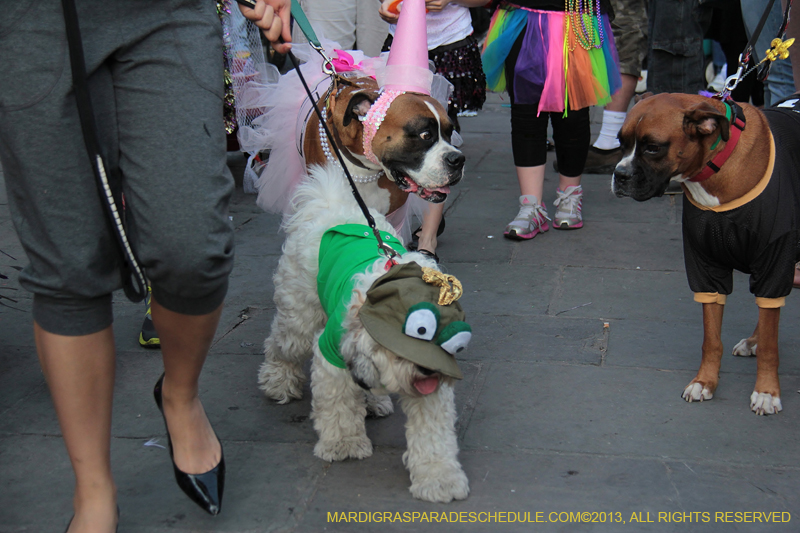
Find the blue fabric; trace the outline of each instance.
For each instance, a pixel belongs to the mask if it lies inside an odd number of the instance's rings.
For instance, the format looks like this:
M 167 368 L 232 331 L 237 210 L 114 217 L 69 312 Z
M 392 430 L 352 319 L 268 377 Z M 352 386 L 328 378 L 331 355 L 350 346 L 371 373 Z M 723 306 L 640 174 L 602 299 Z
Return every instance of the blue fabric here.
M 524 10 L 498 10 L 497 15 L 502 17 L 502 13 L 507 13 L 501 22 L 502 26 L 498 28 L 499 34 L 496 39 L 488 44 L 482 55 L 483 68 L 487 78 L 487 85 L 490 89 L 498 92 L 505 90 L 504 62 L 510 50 L 527 23 L 528 17 L 528 12 Z
M 765 108 L 792 95 L 795 91 L 792 67 L 789 59 L 774 61 L 771 66 L 768 78 L 764 80 L 765 88 Z M 754 54 L 757 62 L 765 58 L 765 53 L 770 47 L 770 43 L 777 35 L 782 23 L 783 11 L 780 1 L 776 1 L 754 45 Z M 742 15 L 748 39 L 751 37 L 763 13 L 765 6 L 764 0 L 741 0 Z M 795 49 L 790 49 L 790 53 L 798 53 Z

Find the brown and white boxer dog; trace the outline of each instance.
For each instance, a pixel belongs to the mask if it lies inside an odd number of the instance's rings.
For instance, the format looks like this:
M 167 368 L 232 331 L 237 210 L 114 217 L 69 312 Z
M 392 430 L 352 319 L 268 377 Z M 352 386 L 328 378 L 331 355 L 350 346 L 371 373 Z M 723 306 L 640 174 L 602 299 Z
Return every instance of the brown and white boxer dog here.
M 463 176 L 465 156 L 450 142 L 454 127 L 442 105 L 432 97 L 415 93 L 400 94 L 385 111 L 385 115 L 371 142 L 371 149 L 377 162 L 371 161 L 365 154 L 363 122 L 379 95 L 378 85 L 372 77 L 341 79 L 336 93 L 329 96 L 325 112 L 326 122 L 367 205 L 384 214 L 393 213 L 405 204 L 409 193 L 415 193 L 431 203 L 440 203 L 446 199 L 450 186 L 459 182 Z M 335 156 L 319 124 L 316 114 L 311 112 L 305 125 L 302 144 L 306 165 L 324 165 Z
M 762 112 L 752 106 L 698 95 L 660 94 L 642 100 L 630 110 L 619 134 L 623 155 L 612 176 L 612 191 L 619 197 L 628 196 L 640 201 L 662 195 L 671 181 L 680 182 L 684 190 L 683 223 L 684 252 L 687 276 L 696 301 L 703 303 L 704 336 L 701 365 L 696 376 L 682 392 L 686 402 L 711 400 L 718 384 L 722 353 L 721 326 L 726 295 L 732 292 L 732 269 L 750 274 L 750 287 L 759 308 L 759 319 L 754 334 L 738 343 L 733 350 L 734 355 L 757 357 L 757 377 L 750 404 L 753 412 L 763 415 L 782 411 L 778 373 L 778 329 L 780 309 L 792 288 L 794 266 L 798 258 L 798 243 L 800 183 L 800 101 L 797 94 Z

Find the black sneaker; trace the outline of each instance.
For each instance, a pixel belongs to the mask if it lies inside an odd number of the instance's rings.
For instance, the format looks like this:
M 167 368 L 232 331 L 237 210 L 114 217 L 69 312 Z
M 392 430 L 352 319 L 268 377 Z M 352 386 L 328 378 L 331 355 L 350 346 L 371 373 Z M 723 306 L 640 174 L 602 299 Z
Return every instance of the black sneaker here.
M 146 305 L 146 313 L 139 337 L 139 343 L 142 347 L 149 348 L 160 348 L 160 339 L 154 327 L 151 316 L 151 291 L 149 286 L 148 289 L 148 294 L 145 301 Z

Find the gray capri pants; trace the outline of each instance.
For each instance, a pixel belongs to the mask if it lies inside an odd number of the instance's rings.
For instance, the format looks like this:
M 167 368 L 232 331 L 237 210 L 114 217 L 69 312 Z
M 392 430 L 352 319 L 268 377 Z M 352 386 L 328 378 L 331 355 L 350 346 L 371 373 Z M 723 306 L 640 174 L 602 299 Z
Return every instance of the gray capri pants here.
M 154 297 L 165 308 L 182 314 L 201 315 L 214 311 L 224 300 L 233 260 L 233 228 L 228 216 L 229 199 L 234 187 L 230 174 L 225 172 L 226 148 L 223 121 L 223 78 L 222 29 L 212 1 L 191 0 L 135 1 L 110 0 L 76 0 L 94 108 L 107 167 L 118 166 L 130 242 L 151 283 Z M 85 335 L 105 329 L 113 322 L 111 293 L 123 286 L 119 267 L 122 260 L 100 198 L 83 141 L 74 95 L 60 0 L 41 0 L 34 2 L 14 2 L 4 7 L 0 25 L 0 55 L 3 67 L 0 79 L 0 154 L 13 221 L 30 263 L 20 275 L 20 284 L 34 294 L 33 317 L 45 331 L 62 335 Z

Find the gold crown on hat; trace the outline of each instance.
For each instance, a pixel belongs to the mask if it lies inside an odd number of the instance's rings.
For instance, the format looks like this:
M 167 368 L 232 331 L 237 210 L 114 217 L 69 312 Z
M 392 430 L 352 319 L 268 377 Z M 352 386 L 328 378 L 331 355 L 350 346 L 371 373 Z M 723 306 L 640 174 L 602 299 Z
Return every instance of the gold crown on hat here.
M 463 293 L 463 289 L 459 280 L 454 276 L 445 274 L 428 267 L 422 267 L 423 274 L 422 278 L 424 282 L 440 287 L 438 305 L 449 305 L 460 298 Z

